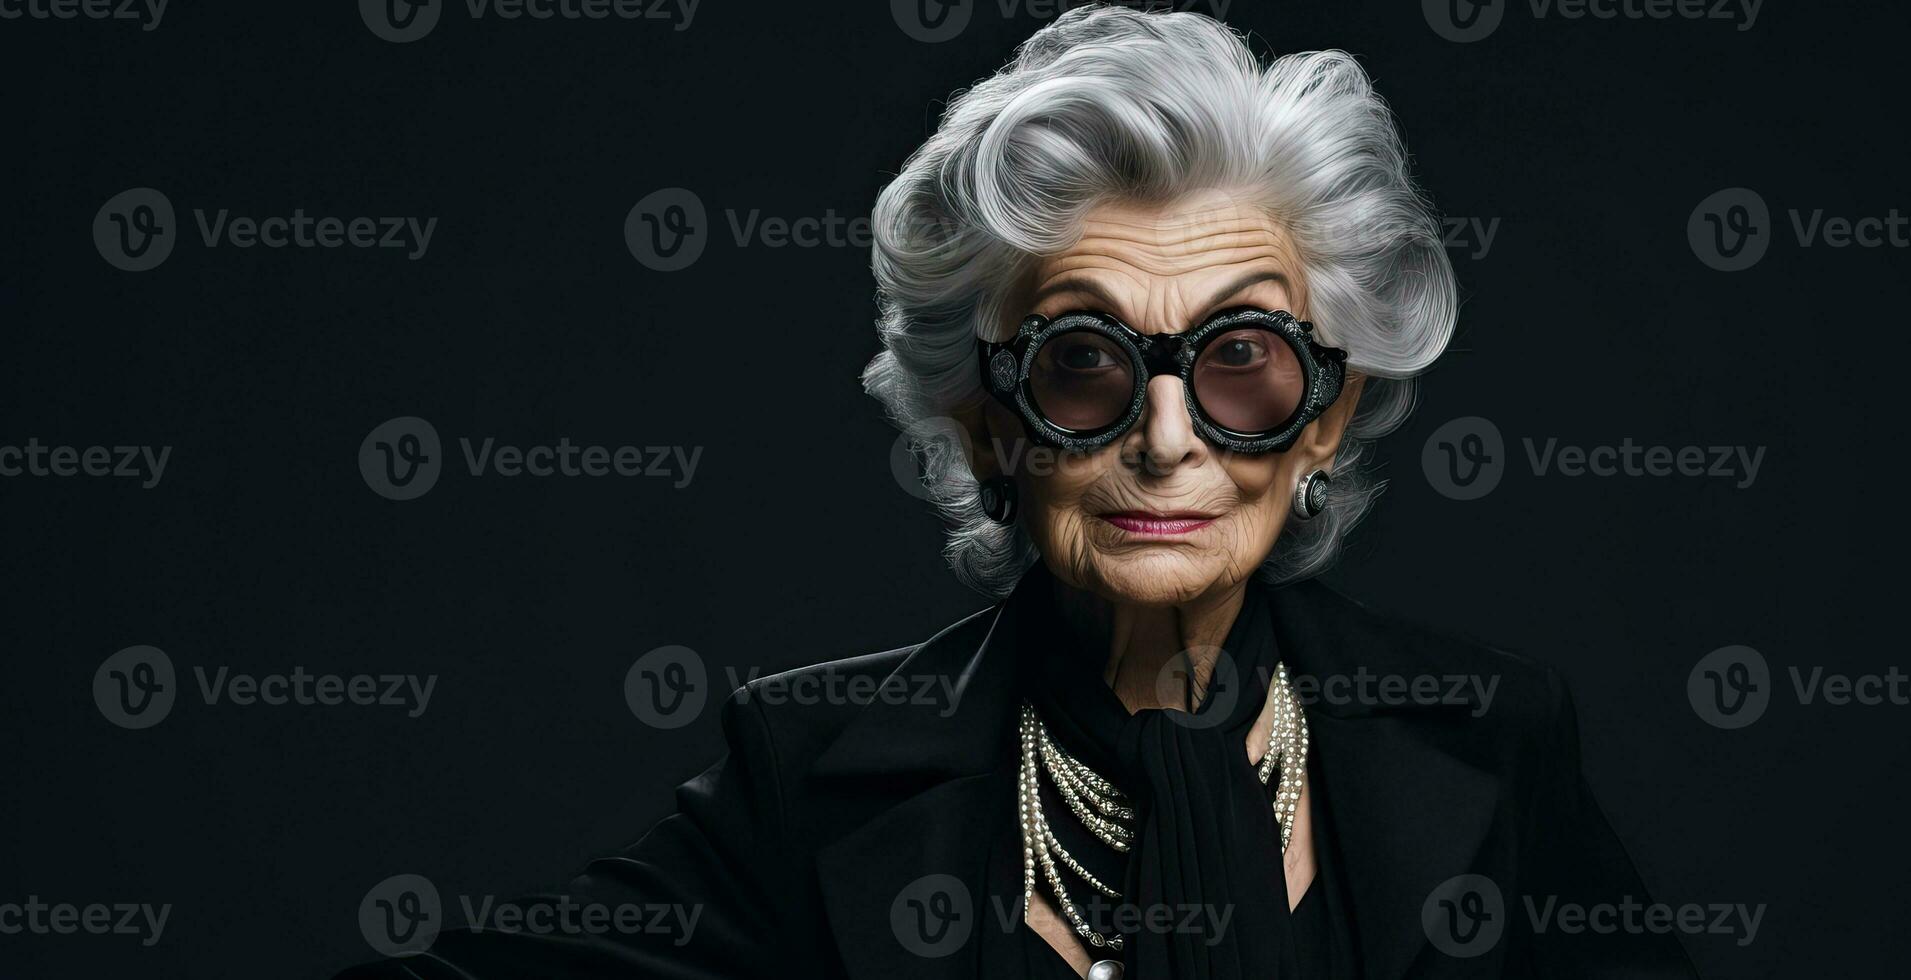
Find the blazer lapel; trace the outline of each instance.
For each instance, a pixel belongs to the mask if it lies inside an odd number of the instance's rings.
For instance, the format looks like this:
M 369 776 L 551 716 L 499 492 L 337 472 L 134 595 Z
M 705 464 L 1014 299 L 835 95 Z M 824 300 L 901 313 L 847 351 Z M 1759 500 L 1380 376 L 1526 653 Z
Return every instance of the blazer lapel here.
M 956 624 L 920 646 L 895 672 L 916 690 L 924 678 L 949 679 L 955 694 L 952 705 L 877 701 L 869 704 L 816 763 L 817 784 L 876 815 L 818 853 L 817 868 L 827 916 L 849 975 L 860 980 L 952 980 L 979 976 L 980 930 L 995 927 L 996 910 L 987 907 L 986 857 L 994 835 L 1013 814 L 1014 652 L 1005 630 L 996 630 L 1001 605 Z
M 1318 748 L 1318 777 L 1324 784 L 1335 838 L 1342 843 L 1336 856 L 1344 868 L 1366 980 L 1399 980 L 1428 943 L 1421 920 L 1424 903 L 1440 884 L 1457 875 L 1473 871 L 1498 798 L 1498 780 L 1420 739 L 1409 720 L 1396 717 L 1351 718 L 1320 714 L 1312 723 Z
M 1395 980 L 1406 975 L 1428 941 L 1422 923 L 1422 907 L 1441 882 L 1475 870 L 1502 791 L 1492 771 L 1465 758 L 1466 724 L 1472 717 L 1472 704 L 1360 704 L 1323 698 L 1306 709 L 1316 756 L 1315 777 L 1321 781 L 1348 891 L 1366 980 Z M 1273 592 L 1277 637 L 1291 674 L 1321 682 L 1331 677 L 1437 675 L 1438 667 L 1420 662 L 1388 625 L 1344 597 L 1316 583 L 1302 583 Z

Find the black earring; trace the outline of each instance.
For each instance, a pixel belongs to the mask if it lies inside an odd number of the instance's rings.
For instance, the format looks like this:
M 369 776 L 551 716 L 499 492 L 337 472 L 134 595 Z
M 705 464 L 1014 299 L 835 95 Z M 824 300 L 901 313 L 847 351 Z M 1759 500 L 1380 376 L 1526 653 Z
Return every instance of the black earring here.
M 1292 502 L 1292 511 L 1295 518 L 1300 521 L 1308 521 L 1319 515 L 1325 509 L 1330 478 L 1323 470 L 1317 469 L 1303 477 L 1298 482 Z
M 979 497 L 982 510 L 992 522 L 1002 525 L 1014 524 L 1018 508 L 1017 488 L 1013 479 L 1005 476 L 997 476 L 979 482 Z

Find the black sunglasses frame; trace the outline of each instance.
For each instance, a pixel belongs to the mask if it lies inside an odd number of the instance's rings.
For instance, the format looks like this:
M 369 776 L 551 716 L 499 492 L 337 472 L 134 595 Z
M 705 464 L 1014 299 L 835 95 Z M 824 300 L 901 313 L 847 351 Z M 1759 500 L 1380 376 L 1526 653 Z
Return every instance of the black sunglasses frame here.
M 1052 319 L 1035 314 L 1024 319 L 1013 339 L 999 343 L 978 338 L 978 356 L 984 382 L 992 396 L 1018 413 L 1036 441 L 1076 453 L 1089 453 L 1119 439 L 1139 420 L 1145 405 L 1147 383 L 1158 375 L 1174 375 L 1182 380 L 1186 408 L 1198 433 L 1209 442 L 1235 452 L 1255 454 L 1285 451 L 1339 396 L 1345 380 L 1346 351 L 1315 342 L 1312 323 L 1299 320 L 1288 311 L 1238 307 L 1219 312 L 1196 327 L 1178 334 L 1142 334 L 1108 313 L 1075 310 Z M 1293 415 L 1276 428 L 1260 432 L 1240 432 L 1215 423 L 1200 407 L 1191 379 L 1193 368 L 1204 347 L 1216 337 L 1240 328 L 1259 328 L 1280 337 L 1294 351 L 1303 371 L 1305 389 Z M 1105 336 L 1123 348 L 1131 362 L 1135 383 L 1128 407 L 1113 424 L 1090 430 L 1075 430 L 1056 425 L 1037 411 L 1030 380 L 1035 358 L 1044 343 L 1061 333 L 1086 330 Z

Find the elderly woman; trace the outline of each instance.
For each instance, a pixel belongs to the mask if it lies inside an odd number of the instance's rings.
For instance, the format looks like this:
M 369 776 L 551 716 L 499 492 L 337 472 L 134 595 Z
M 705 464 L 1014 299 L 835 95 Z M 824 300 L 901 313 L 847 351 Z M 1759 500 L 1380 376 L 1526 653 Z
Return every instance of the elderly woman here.
M 1410 379 L 1440 355 L 1455 321 L 1455 286 L 1435 222 L 1416 193 L 1390 115 L 1353 59 L 1337 52 L 1290 55 L 1263 67 L 1235 34 L 1203 16 L 1073 10 L 1033 37 L 1005 69 L 958 98 L 874 210 L 883 351 L 868 367 L 866 385 L 926 451 L 928 485 L 953 527 L 948 553 L 961 579 L 1001 602 L 917 644 L 753 682 L 727 705 L 728 759 L 680 791 L 681 812 L 572 883 L 562 899 L 585 906 L 694 909 L 694 928 L 457 932 L 377 975 L 429 977 L 908 978 L 1116 978 L 1132 980 L 1690 975 L 1677 942 L 1598 911 L 1646 904 L 1646 892 L 1581 779 L 1572 704 L 1551 669 L 1394 622 L 1312 581 L 1378 491 L 1359 469 L 1368 440 L 1400 424 L 1410 404 Z M 900 693 L 801 705 L 777 693 L 835 674 L 829 690 Z

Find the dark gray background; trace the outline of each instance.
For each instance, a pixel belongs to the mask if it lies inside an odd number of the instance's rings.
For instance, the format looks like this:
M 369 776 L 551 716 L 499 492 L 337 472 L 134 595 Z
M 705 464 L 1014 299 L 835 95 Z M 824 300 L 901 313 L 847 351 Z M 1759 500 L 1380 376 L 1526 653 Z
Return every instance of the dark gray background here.
M 1046 17 L 980 2 L 961 37 L 927 45 L 901 31 L 887 4 L 700 4 L 693 23 L 474 20 L 460 3 L 420 42 L 387 44 L 340 2 L 175 4 L 151 33 L 122 22 L 0 20 L 0 79 L 7 103 L 0 275 L 0 444 L 173 445 L 164 482 L 2 477 L 0 900 L 173 903 L 165 937 L 0 936 L 0 976 L 224 977 L 317 976 L 369 955 L 355 916 L 368 887 L 401 871 L 428 875 L 445 895 L 540 888 L 639 835 L 720 749 L 713 711 L 681 731 L 648 729 L 624 705 L 621 682 L 636 656 L 665 643 L 693 647 L 712 669 L 777 669 L 915 641 L 980 604 L 942 568 L 937 520 L 891 476 L 892 435 L 856 380 L 875 347 L 866 249 L 736 247 L 723 212 L 862 215 L 955 89 L 990 72 Z M 1380 448 L 1392 489 L 1330 580 L 1372 603 L 1555 663 L 1578 691 L 1590 778 L 1661 901 L 1770 904 L 1756 943 L 1701 936 L 1690 947 L 1709 976 L 1874 976 L 1911 956 L 1904 921 L 1905 706 L 1800 706 L 1781 677 L 1766 717 L 1738 732 L 1711 728 L 1686 701 L 1686 674 L 1711 649 L 1748 643 L 1773 665 L 1866 674 L 1906 662 L 1898 632 L 1900 367 L 1905 362 L 1904 249 L 1799 247 L 1784 215 L 1791 207 L 1856 217 L 1906 208 L 1902 5 L 1768 0 L 1751 31 L 1720 22 L 1565 19 L 1512 3 L 1498 32 L 1472 45 L 1443 40 L 1413 2 L 1234 2 L 1226 17 L 1275 52 L 1339 46 L 1358 54 L 1398 112 L 1424 182 L 1444 214 L 1502 222 L 1485 258 L 1454 250 L 1465 302 L 1456 349 L 1428 378 L 1415 420 Z M 473 478 L 451 467 L 424 498 L 398 504 L 372 493 L 357 471 L 358 444 L 376 424 L 403 414 L 428 418 L 453 450 L 456 438 L 704 447 L 695 481 Z M 102 202 L 139 185 L 164 190 L 188 230 L 191 210 L 439 217 L 426 258 L 351 249 L 205 249 L 190 232 L 160 268 L 127 274 L 103 262 L 89 231 Z M 253 672 L 438 673 L 431 709 L 206 706 L 189 693 L 192 664 Z M 1522 462 L 1523 440 L 1768 447 L 1758 479 L 1538 477 Z M 101 660 L 135 643 L 160 646 L 181 669 L 181 702 L 159 727 L 128 732 L 105 721 L 90 693 Z M 1702 199 L 1734 185 L 1756 189 L 1771 206 L 1778 240 L 1751 271 L 1714 272 L 1686 244 L 1687 220 Z M 716 233 L 694 267 L 666 275 L 638 265 L 621 236 L 625 212 L 653 189 L 695 190 Z M 1436 494 L 1419 466 L 1428 435 L 1450 418 L 1479 415 L 1498 424 L 1512 464 L 1491 496 L 1464 503 Z

